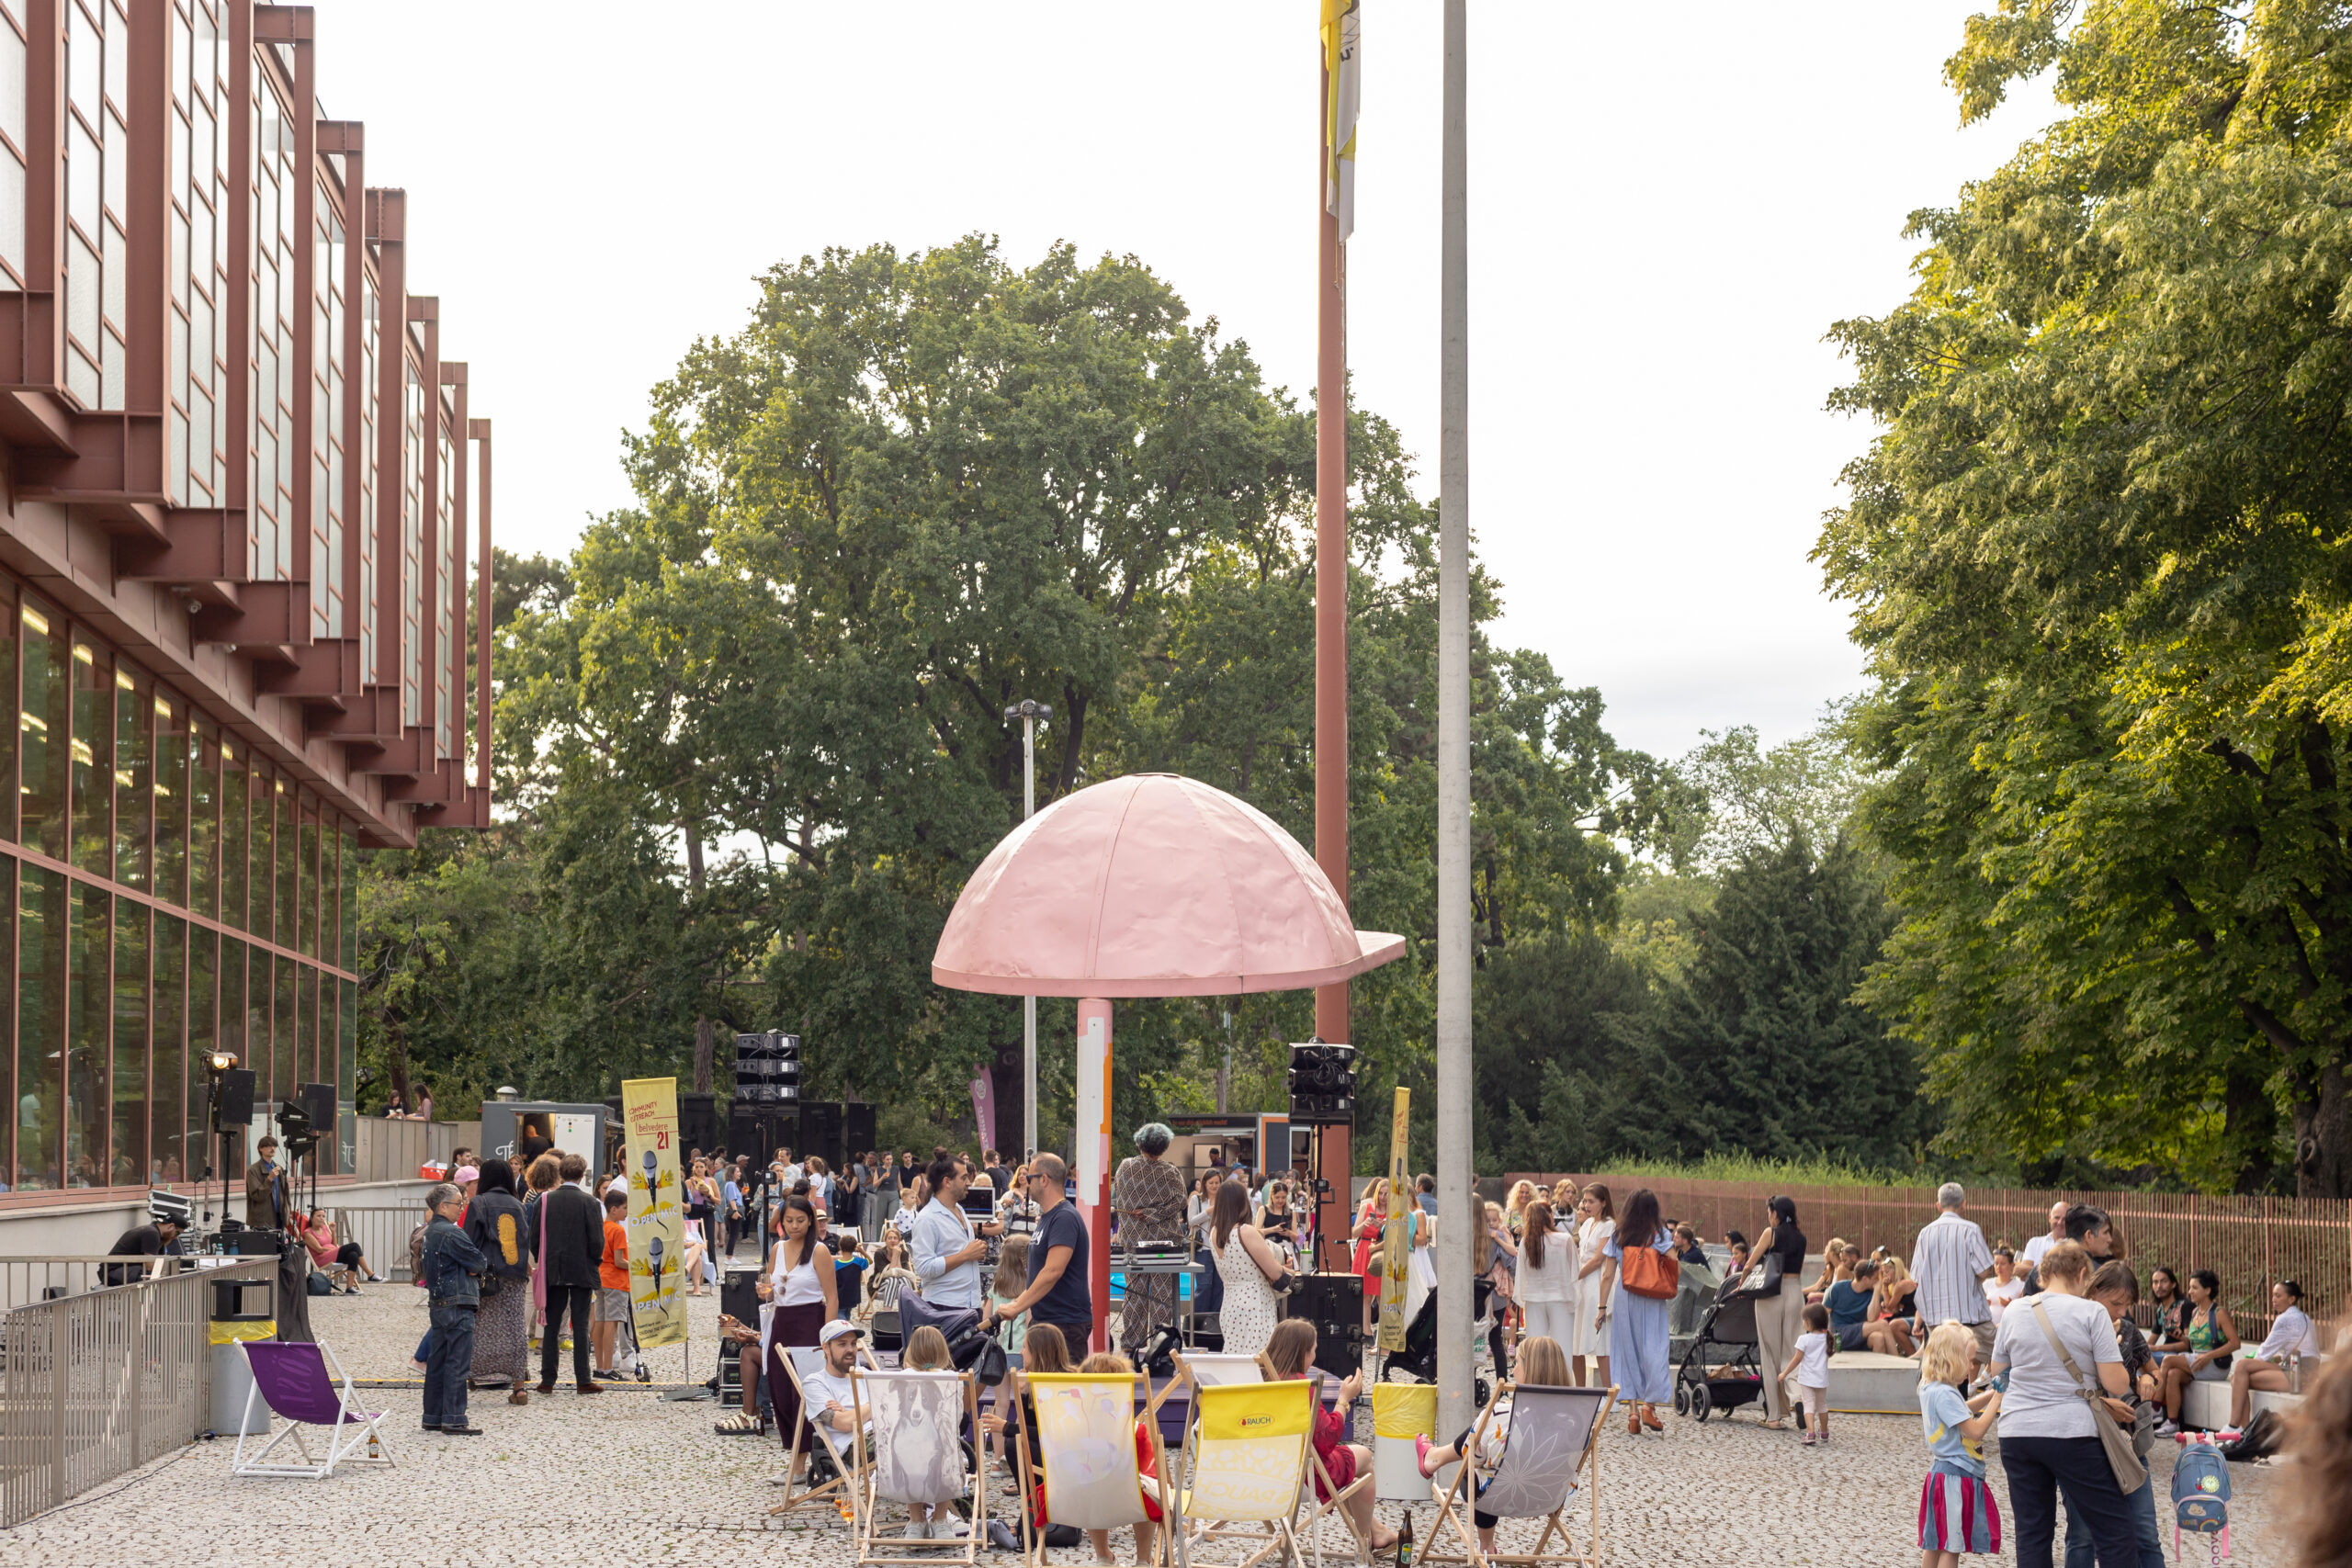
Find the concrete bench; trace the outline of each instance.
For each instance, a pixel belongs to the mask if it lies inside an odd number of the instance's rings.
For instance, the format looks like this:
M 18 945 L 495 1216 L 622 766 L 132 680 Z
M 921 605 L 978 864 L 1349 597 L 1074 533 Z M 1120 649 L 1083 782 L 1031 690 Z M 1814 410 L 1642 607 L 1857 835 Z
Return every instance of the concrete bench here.
M 1916 1359 L 1863 1351 L 1834 1353 L 1830 1358 L 1826 1408 L 1836 1413 L 1919 1414 L 1918 1391 L 1922 1363 Z

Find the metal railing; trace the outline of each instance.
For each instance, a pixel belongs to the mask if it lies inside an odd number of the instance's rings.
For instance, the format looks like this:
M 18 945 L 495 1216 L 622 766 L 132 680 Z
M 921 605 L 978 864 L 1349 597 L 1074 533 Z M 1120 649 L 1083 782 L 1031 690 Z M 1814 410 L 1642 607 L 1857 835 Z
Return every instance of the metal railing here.
M 0 1319 L 0 1527 L 12 1527 L 195 1439 L 209 1427 L 212 1285 L 228 1280 L 266 1280 L 275 1273 L 276 1259 L 249 1259 L 200 1269 L 173 1259 L 168 1273 L 130 1284 L 85 1291 L 11 1307 Z M 56 1258 L 5 1259 L 6 1278 L 56 1282 L 72 1276 L 97 1280 L 96 1269 L 123 1258 Z
M 339 1242 L 359 1242 L 365 1260 L 375 1272 L 401 1281 L 410 1278 L 408 1240 L 415 1228 L 429 1217 L 421 1201 L 413 1205 L 348 1205 L 322 1203 Z

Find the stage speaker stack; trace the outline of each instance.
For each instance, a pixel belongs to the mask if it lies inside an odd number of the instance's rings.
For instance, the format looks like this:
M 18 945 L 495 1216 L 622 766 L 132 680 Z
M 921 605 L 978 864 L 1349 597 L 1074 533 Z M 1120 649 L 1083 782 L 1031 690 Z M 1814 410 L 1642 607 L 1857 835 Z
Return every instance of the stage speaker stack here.
M 232 1068 L 222 1074 L 220 1078 L 219 1121 L 221 1130 L 243 1129 L 250 1123 L 254 1116 L 256 1084 L 256 1072 L 248 1068 Z
M 1355 1112 L 1356 1076 L 1356 1049 L 1351 1045 L 1325 1043 L 1318 1038 L 1291 1045 L 1288 1073 L 1289 1122 L 1293 1127 L 1334 1124 L 1352 1126 Z M 1267 1160 L 1269 1167 L 1288 1163 Z
M 763 1106 L 796 1103 L 801 1099 L 801 1042 L 797 1035 L 772 1032 L 762 1033 L 742 1033 L 736 1035 L 733 1064 L 736 1102 Z
M 853 1157 L 857 1154 L 876 1150 L 878 1134 L 876 1108 L 869 1103 L 849 1102 L 843 1106 L 843 1136 L 846 1153 Z
M 1285 1315 L 1310 1319 L 1317 1331 L 1317 1348 L 1314 1364 L 1339 1378 L 1362 1368 L 1364 1347 L 1362 1317 L 1363 1280 L 1359 1275 L 1328 1272 L 1300 1275 L 1297 1290 L 1288 1298 Z

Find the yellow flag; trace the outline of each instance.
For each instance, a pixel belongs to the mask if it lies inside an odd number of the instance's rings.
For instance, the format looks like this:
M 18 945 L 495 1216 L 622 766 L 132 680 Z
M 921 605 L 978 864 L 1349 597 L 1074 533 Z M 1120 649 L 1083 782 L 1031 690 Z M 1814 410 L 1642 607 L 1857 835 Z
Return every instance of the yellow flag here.
M 1321 35 L 1326 75 L 1325 126 L 1326 209 L 1337 220 L 1337 237 L 1343 244 L 1352 232 L 1353 220 L 1357 125 L 1361 91 L 1361 0 L 1321 0 Z
M 629 1191 L 626 1225 L 632 1318 L 640 1349 L 682 1342 L 687 1334 L 687 1315 L 683 1290 L 684 1213 L 681 1197 L 675 1079 L 668 1078 L 624 1080 L 621 1087 Z
M 1404 1348 L 1406 1327 L 1404 1313 L 1410 1248 L 1408 1221 L 1414 1202 L 1408 1168 L 1409 1089 L 1399 1086 L 1395 1093 L 1387 1210 L 1385 1219 L 1384 1249 L 1377 1347 L 1382 1352 L 1393 1353 Z

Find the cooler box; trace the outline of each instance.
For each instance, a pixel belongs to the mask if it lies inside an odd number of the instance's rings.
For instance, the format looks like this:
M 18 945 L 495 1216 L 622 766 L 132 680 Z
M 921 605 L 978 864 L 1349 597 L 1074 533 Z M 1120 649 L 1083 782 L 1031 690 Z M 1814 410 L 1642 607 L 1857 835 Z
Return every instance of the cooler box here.
M 1373 1449 L 1375 1494 L 1380 1500 L 1427 1503 L 1431 1495 L 1431 1483 L 1419 1474 L 1416 1438 L 1427 1436 L 1436 1442 L 1437 1390 L 1434 1385 L 1381 1382 L 1372 1388 L 1374 1433 Z

